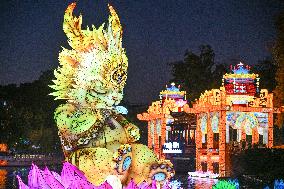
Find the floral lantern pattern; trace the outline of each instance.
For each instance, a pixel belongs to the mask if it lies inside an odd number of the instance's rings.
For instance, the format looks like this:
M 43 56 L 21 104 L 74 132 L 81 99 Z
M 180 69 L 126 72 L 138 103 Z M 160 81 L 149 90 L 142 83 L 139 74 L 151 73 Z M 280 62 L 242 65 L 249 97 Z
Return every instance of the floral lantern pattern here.
M 156 128 L 158 136 L 161 136 L 161 120 L 159 119 L 157 119 L 156 124 Z
M 214 114 L 212 118 L 211 123 L 213 133 L 219 133 L 219 126 L 218 128 L 219 122 L 219 114 Z
M 152 145 L 154 145 L 154 141 L 155 135 L 154 136 L 155 128 L 154 121 L 151 121 L 150 124 L 151 131 L 151 135 L 153 140 L 152 141 Z
M 242 128 L 242 126 L 246 127 L 250 127 L 251 129 L 257 126 L 258 126 L 258 121 L 256 117 L 255 117 L 253 113 L 240 113 L 240 114 L 236 120 L 235 127 L 238 129 Z
M 201 120 L 201 131 L 203 134 L 207 134 L 207 118 L 206 114 L 202 116 L 200 122 Z

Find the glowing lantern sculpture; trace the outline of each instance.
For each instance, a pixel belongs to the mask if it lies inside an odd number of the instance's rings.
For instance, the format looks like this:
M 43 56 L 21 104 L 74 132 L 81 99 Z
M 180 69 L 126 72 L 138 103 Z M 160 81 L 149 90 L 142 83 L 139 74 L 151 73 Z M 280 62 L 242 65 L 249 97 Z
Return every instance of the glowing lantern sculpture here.
M 8 145 L 4 143 L 0 143 L 0 152 L 8 153 Z M 7 160 L 1 160 L 0 158 L 0 166 L 6 166 L 8 164 Z
M 186 103 L 187 105 L 186 96 L 186 91 L 180 91 L 180 86 L 176 87 L 173 82 L 170 87 L 166 86 L 166 90 L 160 91 L 160 101 L 152 102 L 152 105 L 148 108 L 147 112 L 142 113 L 137 115 L 138 120 L 148 121 L 148 147 L 152 149 L 158 156 L 164 158 L 166 153 L 182 153 L 182 151 L 179 147 L 178 141 L 170 141 L 172 136 L 169 135 L 174 132 L 175 132 L 173 127 L 172 129 L 169 125 L 175 121 L 174 117 L 172 117 L 171 113 L 179 113 L 183 112 L 183 108 Z M 186 129 L 182 131 L 181 135 L 183 135 L 186 141 L 190 136 L 190 132 L 195 130 Z
M 273 147 L 273 113 L 281 113 L 281 109 L 273 107 L 273 93 L 268 93 L 267 89 L 259 89 L 259 81 L 258 74 L 250 73 L 250 67 L 240 63 L 232 68 L 231 66 L 232 73 L 225 74 L 223 77 L 223 86 L 218 89 L 213 89 L 209 91 L 205 91 L 194 104 L 192 108 L 187 105 L 184 106 L 184 111 L 188 113 L 195 113 L 197 116 L 196 141 L 196 171 L 209 171 L 215 173 L 219 173 L 220 176 L 230 176 L 230 152 L 246 148 L 250 145 L 262 145 L 269 148 Z
M 55 90 L 51 95 L 55 96 L 55 99 L 63 99 L 67 102 L 59 106 L 55 111 L 55 118 L 58 128 L 63 150 L 67 161 L 76 166 L 84 175 L 82 183 L 86 183 L 86 179 L 94 185 L 98 186 L 103 183 L 111 175 L 119 179 L 123 186 L 135 183 L 139 185 L 145 181 L 149 183 L 161 183 L 171 178 L 174 174 L 173 166 L 170 161 L 162 159 L 160 161 L 156 156 L 147 146 L 136 143 L 140 136 L 138 127 L 127 121 L 119 112 L 124 109 L 120 107 L 116 108 L 123 96 L 123 89 L 126 82 L 128 62 L 124 48 L 122 48 L 122 28 L 118 17 L 112 6 L 109 6 L 110 14 L 108 25 L 105 30 L 104 24 L 98 28 L 92 27 L 85 30 L 81 30 L 82 16 L 74 17 L 72 12 L 77 4 L 73 3 L 68 6 L 64 18 L 63 29 L 68 38 L 68 42 L 73 50 L 63 49 L 59 55 L 59 60 L 60 66 L 54 72 L 55 77 L 54 84 L 49 86 Z M 49 185 L 49 181 L 54 184 L 58 184 L 58 180 L 53 178 L 49 173 L 41 182 Z M 40 174 L 35 174 L 36 179 L 40 179 Z

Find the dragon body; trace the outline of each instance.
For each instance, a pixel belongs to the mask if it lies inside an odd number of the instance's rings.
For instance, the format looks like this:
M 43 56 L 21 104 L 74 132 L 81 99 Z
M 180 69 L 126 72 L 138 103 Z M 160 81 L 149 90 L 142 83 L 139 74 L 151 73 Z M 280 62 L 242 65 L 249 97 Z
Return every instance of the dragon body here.
M 104 24 L 98 28 L 94 26 L 85 30 L 81 29 L 82 20 L 82 16 L 77 17 L 73 16 L 73 11 L 77 3 L 70 4 L 65 12 L 64 18 L 63 29 L 67 37 L 71 49 L 64 48 L 59 54 L 59 67 L 53 72 L 56 78 L 51 86 L 55 91 L 51 94 L 57 99 L 63 99 L 67 102 L 59 106 L 55 111 L 55 118 L 58 128 L 63 150 L 67 161 L 78 167 L 85 175 L 89 181 L 95 185 L 99 185 L 105 181 L 107 176 L 114 175 L 120 179 L 123 185 L 127 185 L 132 179 L 138 184 L 144 181 L 151 182 L 154 180 L 161 182 L 172 177 L 174 174 L 173 165 L 167 160 L 159 160 L 156 156 L 147 146 L 137 143 L 140 137 L 138 127 L 127 121 L 114 107 L 119 104 L 123 97 L 123 89 L 126 82 L 127 74 L 128 60 L 124 49 L 122 46 L 122 29 L 119 18 L 112 6 L 109 6 L 110 14 L 107 26 Z

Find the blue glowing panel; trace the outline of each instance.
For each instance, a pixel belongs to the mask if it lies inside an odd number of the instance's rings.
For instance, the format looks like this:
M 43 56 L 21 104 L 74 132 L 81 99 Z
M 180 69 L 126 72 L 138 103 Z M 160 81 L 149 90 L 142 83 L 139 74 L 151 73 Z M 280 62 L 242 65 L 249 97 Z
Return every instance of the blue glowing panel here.
M 213 114 L 211 120 L 211 124 L 213 133 L 219 133 L 219 113 L 215 113 L 217 114 Z
M 205 134 L 202 133 L 202 143 L 206 143 Z
M 268 144 L 268 130 L 269 129 L 265 128 L 263 130 L 263 144 Z
M 268 127 L 268 113 L 258 112 L 227 112 L 226 115 L 226 127 L 227 125 L 235 129 L 237 129 L 246 128 L 248 133 L 250 133 L 249 129 L 246 127 L 248 126 L 251 128 L 257 127 L 266 128 Z M 260 134 L 262 133 L 261 131 Z
M 156 125 L 157 135 L 160 136 L 161 136 L 161 120 L 159 119 L 156 120 Z
M 130 166 L 132 161 L 131 157 L 129 156 L 127 156 L 124 161 L 122 167 L 123 171 L 127 170 Z
M 203 133 L 207 133 L 207 115 L 205 114 L 201 114 L 200 124 L 201 128 L 201 132 Z
M 230 138 L 229 131 L 229 125 L 226 125 L 226 143 L 229 143 Z
M 128 115 L 128 111 L 127 108 L 126 108 L 123 106 L 115 106 L 115 108 L 118 112 L 118 113 L 126 115 L 127 113 Z
M 158 173 L 157 172 L 154 176 L 153 180 L 160 181 L 162 181 L 166 179 L 166 177 L 165 173 L 161 172 Z

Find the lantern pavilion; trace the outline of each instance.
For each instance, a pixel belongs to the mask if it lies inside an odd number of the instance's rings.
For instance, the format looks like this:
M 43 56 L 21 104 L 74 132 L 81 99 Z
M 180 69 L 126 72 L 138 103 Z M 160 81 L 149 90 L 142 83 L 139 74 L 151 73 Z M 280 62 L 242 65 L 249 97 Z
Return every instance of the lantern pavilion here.
M 223 74 L 223 83 L 221 88 L 203 92 L 199 99 L 195 101 L 191 109 L 187 104 L 183 108 L 186 113 L 195 113 L 197 116 L 197 123 L 195 141 L 196 139 L 196 171 L 217 173 L 222 177 L 230 175 L 230 154 L 236 151 L 254 146 L 260 146 L 270 148 L 273 146 L 273 113 L 280 113 L 281 109 L 273 107 L 273 93 L 268 93 L 268 89 L 259 89 L 259 80 L 258 75 L 250 72 L 250 67 L 239 62 L 235 67 L 231 66 L 231 73 Z
M 190 153 L 190 147 L 195 146 L 195 133 L 196 119 L 194 114 L 189 115 L 183 111 L 184 104 L 187 104 L 186 95 L 186 91 L 180 91 L 180 86 L 176 87 L 173 82 L 170 87 L 166 86 L 166 90 L 160 91 L 160 100 L 153 102 L 146 112 L 137 115 L 139 120 L 143 120 L 148 122 L 148 147 L 152 149 L 159 157 L 164 158 L 168 158 L 172 155 Z

